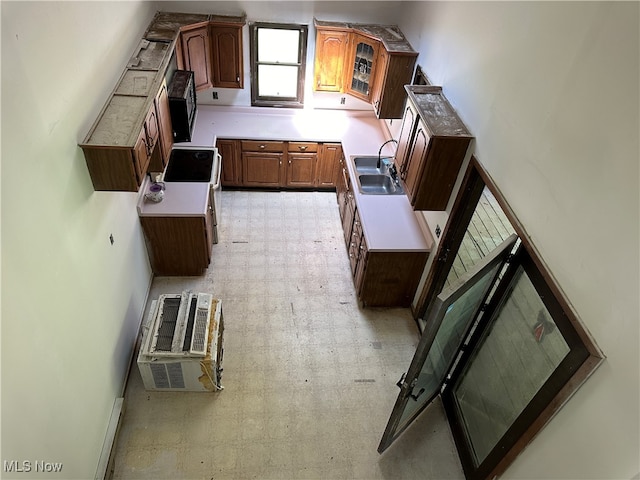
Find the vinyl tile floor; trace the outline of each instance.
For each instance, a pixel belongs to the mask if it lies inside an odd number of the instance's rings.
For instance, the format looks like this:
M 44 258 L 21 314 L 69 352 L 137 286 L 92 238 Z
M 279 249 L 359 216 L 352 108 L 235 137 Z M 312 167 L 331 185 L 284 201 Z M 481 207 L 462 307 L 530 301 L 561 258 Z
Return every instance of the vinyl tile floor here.
M 261 192 L 223 191 L 218 244 L 213 246 L 213 258 L 207 273 L 200 277 L 157 277 L 153 279 L 147 308 L 162 293 L 211 292 L 221 300 L 225 324 L 222 390 L 215 393 L 145 391 L 136 363 L 128 378 L 122 424 L 115 444 L 112 479 L 421 479 L 455 479 L 464 477 L 442 406 L 437 400 L 381 455 L 376 451 L 399 390 L 395 384 L 407 369 L 419 340 L 419 332 L 408 309 L 362 309 L 356 298 L 334 192 Z

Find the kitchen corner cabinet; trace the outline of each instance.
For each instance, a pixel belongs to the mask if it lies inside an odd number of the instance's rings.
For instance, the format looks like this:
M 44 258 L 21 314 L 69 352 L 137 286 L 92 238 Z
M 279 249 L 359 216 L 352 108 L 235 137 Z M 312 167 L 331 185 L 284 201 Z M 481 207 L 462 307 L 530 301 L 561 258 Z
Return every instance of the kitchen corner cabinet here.
M 222 186 L 227 187 L 239 187 L 243 185 L 241 150 L 240 141 L 232 139 L 217 139 L 216 145 L 222 158 L 222 167 L 221 178 Z
M 314 90 L 319 91 L 345 92 L 372 104 L 378 118 L 401 118 L 406 96 L 403 86 L 410 83 L 418 53 L 414 51 L 397 26 L 371 25 L 321 21 L 314 19 L 316 30 L 315 73 Z
M 370 102 L 378 54 L 379 42 L 354 32 L 351 37 L 349 56 L 347 62 L 347 78 L 345 88 L 346 92 L 365 101 Z
M 202 215 L 192 216 L 139 216 L 145 237 L 152 270 L 155 275 L 166 276 L 193 276 L 202 275 L 210 264 L 213 241 L 213 211 L 210 198 L 209 198 L 206 211 Z
M 399 137 L 399 143 L 394 162 L 405 187 L 410 202 L 414 210 L 445 210 L 461 167 L 473 137 L 443 94 L 441 87 L 431 86 L 412 86 L 406 85 L 409 101 L 406 107 Z

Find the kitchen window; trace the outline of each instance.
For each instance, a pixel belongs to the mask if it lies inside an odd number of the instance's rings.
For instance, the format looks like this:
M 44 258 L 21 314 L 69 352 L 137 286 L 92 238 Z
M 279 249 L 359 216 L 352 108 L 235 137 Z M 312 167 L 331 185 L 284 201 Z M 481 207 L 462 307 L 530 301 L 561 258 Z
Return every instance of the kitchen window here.
M 290 107 L 302 107 L 304 102 L 303 96 L 306 59 L 306 50 L 308 29 L 307 25 L 262 23 L 251 23 L 250 27 L 251 43 L 251 93 L 253 106 Z

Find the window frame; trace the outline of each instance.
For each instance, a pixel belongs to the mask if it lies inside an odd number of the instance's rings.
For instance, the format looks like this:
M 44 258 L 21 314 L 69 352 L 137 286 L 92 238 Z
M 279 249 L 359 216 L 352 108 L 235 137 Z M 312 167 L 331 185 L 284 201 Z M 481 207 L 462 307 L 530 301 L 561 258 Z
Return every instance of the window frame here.
M 251 106 L 278 107 L 303 108 L 304 104 L 304 91 L 306 71 L 307 42 L 308 36 L 308 25 L 303 24 L 283 23 L 253 22 L 249 24 L 250 36 L 251 88 Z M 299 30 L 300 38 L 297 63 L 288 63 L 258 62 L 258 32 L 260 28 L 290 30 Z M 260 96 L 258 90 L 258 69 L 259 65 L 269 65 L 294 66 L 298 68 L 297 89 L 297 93 L 296 97 L 284 97 Z
M 554 319 L 561 327 L 566 340 L 569 336 L 577 354 L 584 356 L 576 362 L 573 356 L 569 359 L 570 367 L 559 368 L 541 388 L 522 414 L 517 423 L 505 436 L 505 441 L 499 442 L 500 447 L 478 466 L 474 465 L 472 459 L 464 453 L 465 448 L 464 433 L 456 418 L 457 413 L 447 392 L 443 392 L 443 403 L 465 473 L 466 478 L 493 478 L 503 474 L 508 467 L 604 360 L 605 356 L 578 316 L 521 224 L 498 188 L 477 158 L 472 155 L 438 246 L 432 254 L 435 259 L 425 280 L 414 310 L 414 317 L 423 316 L 444 286 L 453 262 L 485 186 L 489 189 L 497 201 L 521 241 L 522 263 L 534 286 L 546 299 L 545 303 L 550 310 L 555 312 Z M 484 327 L 478 326 L 464 352 L 451 373 L 451 389 L 455 385 L 461 369 L 482 337 Z M 488 322 L 496 308 L 489 304 L 486 314 Z M 505 289 L 509 286 L 510 281 L 501 281 Z

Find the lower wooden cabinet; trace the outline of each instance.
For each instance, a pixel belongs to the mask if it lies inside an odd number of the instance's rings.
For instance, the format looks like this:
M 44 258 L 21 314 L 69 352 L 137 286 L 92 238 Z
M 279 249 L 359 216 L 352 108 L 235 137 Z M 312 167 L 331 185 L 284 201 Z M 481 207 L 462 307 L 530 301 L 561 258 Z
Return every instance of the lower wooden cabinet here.
M 247 141 L 241 141 L 242 157 L 243 186 L 266 187 L 279 187 L 285 183 L 284 146 L 284 142 L 274 141 Z
M 316 177 L 317 181 L 316 186 L 320 188 L 331 188 L 336 186 L 340 169 L 340 161 L 343 154 L 341 143 L 322 143 L 319 148 L 317 170 Z
M 428 257 L 428 251 L 369 251 L 362 224 L 350 187 L 348 173 L 339 181 L 337 190 L 340 212 L 350 264 L 357 296 L 364 306 L 373 307 L 409 307 L 414 297 Z
M 429 252 L 368 252 L 366 241 L 363 236 L 359 251 L 359 258 L 354 278 L 357 294 L 363 305 L 372 307 L 377 306 L 386 306 L 409 307 L 415 295 Z
M 216 143 L 217 147 L 222 158 L 222 163 L 221 180 L 222 186 L 229 187 L 238 187 L 243 185 L 242 166 L 240 141 L 232 139 L 218 139 Z
M 340 143 L 333 143 L 243 140 L 229 139 L 218 139 L 216 144 L 222 157 L 222 185 L 228 187 L 241 187 L 301 189 L 334 189 L 338 177 L 342 148 Z
M 213 212 L 210 199 L 206 214 L 199 216 L 165 216 L 141 216 L 140 220 L 144 234 L 153 273 L 162 276 L 194 276 L 204 274 L 210 263 L 213 240 Z

